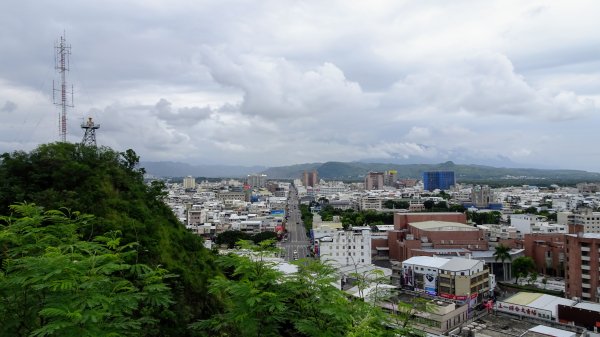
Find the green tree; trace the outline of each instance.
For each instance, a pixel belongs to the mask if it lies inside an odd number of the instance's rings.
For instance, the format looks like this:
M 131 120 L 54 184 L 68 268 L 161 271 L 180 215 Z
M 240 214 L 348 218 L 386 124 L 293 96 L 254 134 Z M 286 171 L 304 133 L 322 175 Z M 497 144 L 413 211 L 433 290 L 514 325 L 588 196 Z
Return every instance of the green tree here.
M 531 257 L 524 256 L 516 258 L 512 263 L 513 273 L 517 276 L 514 284 L 518 284 L 519 277 L 526 277 L 530 272 L 535 271 L 535 265 L 534 261 Z
M 231 230 L 229 231 L 225 231 L 217 235 L 215 239 L 215 243 L 220 245 L 225 243 L 229 249 L 233 248 L 239 240 L 250 240 L 251 236 L 247 233 L 236 230 Z
M 0 155 L 0 214 L 9 215 L 10 205 L 22 202 L 34 203 L 46 209 L 70 209 L 93 215 L 88 224 L 77 231 L 82 238 L 90 239 L 117 231 L 121 232 L 121 243 L 125 245 L 136 242 L 135 255 L 125 255 L 126 262 L 130 264 L 142 263 L 151 266 L 162 266 L 180 277 L 166 279 L 173 299 L 178 303 L 171 308 L 172 313 L 166 310 L 159 327 L 161 335 L 187 336 L 191 333 L 185 328 L 188 323 L 208 316 L 219 308 L 219 300 L 208 293 L 208 280 L 221 273 L 214 262 L 214 255 L 204 248 L 202 238 L 189 232 L 162 200 L 163 190 L 159 183 L 147 185 L 143 180 L 143 170 L 138 168 L 139 158 L 132 149 L 122 154 L 106 147 L 90 147 L 79 144 L 55 143 L 42 145 L 28 153 L 20 151 Z
M 435 202 L 432 200 L 426 200 L 426 202 L 425 200 L 423 204 L 425 208 L 425 209 L 429 210 L 433 209 L 434 205 L 435 207 Z
M 0 275 L 0 336 L 147 336 L 157 334 L 157 323 L 172 302 L 169 288 L 163 281 L 171 275 L 161 268 L 152 268 L 143 264 L 130 264 L 126 262 L 128 256 L 136 254 L 136 243 L 122 245 L 119 232 L 110 232 L 87 241 L 81 239 L 77 229 L 89 225 L 94 218 L 85 215 L 55 211 L 42 212 L 41 208 L 31 204 L 10 206 L 14 215 L 0 218 L 0 244 L 3 248 Z
M 191 325 L 193 330 L 212 336 L 304 336 L 308 337 L 327 336 L 376 336 L 389 337 L 398 335 L 401 330 L 390 328 L 390 316 L 384 313 L 380 308 L 362 300 L 352 300 L 331 284 L 340 281 L 333 267 L 311 259 L 301 259 L 296 262 L 298 271 L 290 276 L 275 270 L 274 262 L 264 258 L 274 253 L 274 248 L 266 241 L 257 246 L 242 244 L 251 253 L 245 256 L 231 255 L 219 257 L 219 262 L 225 269 L 231 271 L 211 282 L 210 291 L 223 299 L 226 305 L 220 314 Z
M 505 261 L 510 261 L 512 260 L 512 256 L 510 254 L 510 247 L 502 245 L 500 245 L 496 246 L 493 254 L 495 262 L 500 261 L 501 261 L 502 265 L 503 275 L 503 279 L 506 280 L 508 276 L 507 275 L 507 271 L 508 271 L 506 267 Z
M 273 243 L 277 238 L 277 233 L 269 231 L 264 231 L 266 232 L 262 232 L 252 235 L 251 240 L 256 244 L 266 240 L 272 240 Z

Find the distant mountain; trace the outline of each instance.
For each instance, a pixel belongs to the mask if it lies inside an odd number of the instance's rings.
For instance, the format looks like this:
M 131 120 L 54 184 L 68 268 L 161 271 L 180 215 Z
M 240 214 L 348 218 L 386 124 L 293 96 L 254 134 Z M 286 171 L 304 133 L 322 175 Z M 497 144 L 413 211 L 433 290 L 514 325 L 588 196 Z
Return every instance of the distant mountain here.
M 287 166 L 271 167 L 261 172 L 262 173 L 266 174 L 269 179 L 296 179 L 301 177 L 304 171 L 310 171 L 314 170 L 323 165 L 322 163 L 307 163 L 305 164 L 299 164 Z
M 451 161 L 435 164 L 406 164 L 384 163 L 370 163 L 358 161 L 356 162 L 339 162 L 309 163 L 275 167 L 253 166 L 203 165 L 193 165 L 177 162 L 142 162 L 141 167 L 145 168 L 147 173 L 161 177 L 183 177 L 189 175 L 196 177 L 218 178 L 223 177 L 239 178 L 254 173 L 262 173 L 267 175 L 269 179 L 296 179 L 301 178 L 304 171 L 317 170 L 320 178 L 328 180 L 360 181 L 368 172 L 375 171 L 382 172 L 388 170 L 398 170 L 398 178 L 408 178 L 421 179 L 423 171 L 448 170 L 454 171 L 457 181 L 488 181 L 496 180 L 529 181 L 542 180 L 554 183 L 562 182 L 571 183 L 586 181 L 600 181 L 600 173 L 596 173 L 579 170 L 563 170 L 495 167 L 491 166 L 468 164 L 470 165 L 456 164 Z
M 305 164 L 270 168 L 262 172 L 270 178 L 292 179 L 301 177 L 303 171 L 316 169 L 320 178 L 328 180 L 362 180 L 368 172 L 375 171 L 398 170 L 398 178 L 408 178 L 421 179 L 423 171 L 448 170 L 454 171 L 457 181 L 503 180 L 534 180 L 538 179 L 567 182 L 590 181 L 600 181 L 600 173 L 589 172 L 580 170 L 562 170 L 519 168 L 502 168 L 480 165 L 462 165 L 449 161 L 444 163 L 432 164 L 406 164 L 351 162 L 333 162 Z
M 186 163 L 176 162 L 152 162 L 141 162 L 140 166 L 144 168 L 148 174 L 160 177 L 184 177 L 190 175 L 196 177 L 218 178 L 225 177 L 243 177 L 249 174 L 256 173 L 263 171 L 268 168 L 264 166 L 253 166 L 249 167 L 243 166 L 217 165 L 191 165 Z

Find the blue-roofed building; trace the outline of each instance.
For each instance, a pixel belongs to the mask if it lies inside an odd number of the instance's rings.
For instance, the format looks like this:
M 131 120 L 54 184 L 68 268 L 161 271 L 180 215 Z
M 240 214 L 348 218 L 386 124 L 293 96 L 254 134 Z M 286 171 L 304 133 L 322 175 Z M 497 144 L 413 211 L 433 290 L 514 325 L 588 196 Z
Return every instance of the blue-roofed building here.
M 455 180 L 454 171 L 427 171 L 423 173 L 424 190 L 431 191 L 438 189 L 441 190 L 447 190 L 455 184 Z

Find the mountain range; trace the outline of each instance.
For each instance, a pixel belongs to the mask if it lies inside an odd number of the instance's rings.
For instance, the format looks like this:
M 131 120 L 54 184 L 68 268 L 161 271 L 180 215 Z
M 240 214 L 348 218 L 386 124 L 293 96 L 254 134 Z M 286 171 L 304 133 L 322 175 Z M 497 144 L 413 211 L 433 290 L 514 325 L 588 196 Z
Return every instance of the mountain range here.
M 563 182 L 600 181 L 600 173 L 579 170 L 518 168 L 511 168 L 469 164 L 455 164 L 452 160 L 444 163 L 434 164 L 401 164 L 354 162 L 339 162 L 309 163 L 275 167 L 253 166 L 197 165 L 175 162 L 142 162 L 141 166 L 150 174 L 161 177 L 182 177 L 187 175 L 210 178 L 223 177 L 240 178 L 250 174 L 261 173 L 272 179 L 292 179 L 301 178 L 303 171 L 317 170 L 320 179 L 355 181 L 362 180 L 368 172 L 375 171 L 397 170 L 399 178 L 406 178 L 421 179 L 423 171 L 449 170 L 455 172 L 456 181 L 505 180 L 542 180 Z

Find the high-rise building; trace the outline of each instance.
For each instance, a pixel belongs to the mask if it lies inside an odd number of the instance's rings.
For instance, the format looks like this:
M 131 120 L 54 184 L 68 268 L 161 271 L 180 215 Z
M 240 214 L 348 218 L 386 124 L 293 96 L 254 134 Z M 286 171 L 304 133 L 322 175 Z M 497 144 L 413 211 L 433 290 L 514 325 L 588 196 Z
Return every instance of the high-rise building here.
M 186 176 L 188 177 L 184 177 L 183 181 L 183 185 L 184 189 L 196 189 L 196 183 L 195 178 L 191 176 Z
M 317 185 L 318 185 L 318 174 L 316 170 L 311 171 L 313 172 L 304 171 L 303 173 L 302 182 L 305 187 L 309 187 L 307 186 L 313 187 Z
M 384 173 L 380 172 L 369 172 L 365 177 L 365 190 L 379 190 L 383 189 L 384 183 Z
M 423 173 L 424 190 L 431 191 L 438 189 L 441 190 L 448 190 L 451 186 L 455 185 L 455 177 L 453 171 L 427 171 Z
M 387 186 L 394 186 L 394 185 L 397 180 L 397 171 L 395 170 L 389 170 L 384 172 L 384 185 Z
M 253 188 L 257 187 L 260 188 L 265 187 L 267 175 L 263 174 L 252 174 L 247 176 L 247 184 Z

